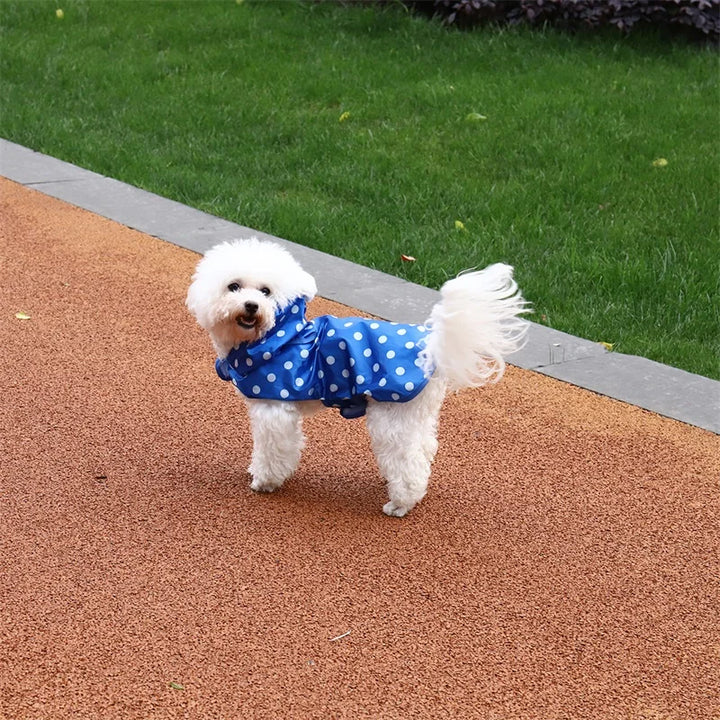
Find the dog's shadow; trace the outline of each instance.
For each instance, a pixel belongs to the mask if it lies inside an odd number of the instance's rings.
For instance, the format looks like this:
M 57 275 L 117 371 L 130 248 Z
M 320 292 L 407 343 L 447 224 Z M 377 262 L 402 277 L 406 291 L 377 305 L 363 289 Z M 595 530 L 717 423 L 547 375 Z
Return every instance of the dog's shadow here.
M 315 514 L 350 514 L 356 517 L 383 517 L 382 508 L 387 499 L 384 481 L 375 466 L 372 454 L 347 453 L 335 446 L 334 450 L 317 452 L 311 446 L 306 449 L 297 471 L 277 490 L 271 493 L 256 492 L 250 489 L 251 477 L 247 469 L 249 457 L 240 452 L 231 462 L 224 458 L 214 458 L 210 462 L 187 469 L 186 481 L 198 491 L 210 494 L 217 503 L 234 505 L 243 514 L 256 512 L 277 514 L 311 512 Z

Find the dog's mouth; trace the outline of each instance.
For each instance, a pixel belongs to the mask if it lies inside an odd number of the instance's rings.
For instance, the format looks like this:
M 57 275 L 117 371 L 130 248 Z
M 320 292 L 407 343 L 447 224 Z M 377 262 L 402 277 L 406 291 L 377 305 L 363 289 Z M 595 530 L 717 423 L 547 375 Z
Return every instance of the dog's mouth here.
M 257 317 L 244 315 L 241 314 L 236 317 L 236 323 L 242 328 L 246 330 L 252 330 L 256 327 L 257 323 Z

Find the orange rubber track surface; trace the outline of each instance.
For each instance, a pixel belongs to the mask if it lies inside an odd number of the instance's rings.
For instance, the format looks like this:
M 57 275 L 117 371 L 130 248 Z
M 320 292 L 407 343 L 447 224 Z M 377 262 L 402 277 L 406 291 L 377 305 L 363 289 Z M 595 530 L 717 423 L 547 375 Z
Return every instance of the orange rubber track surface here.
M 719 436 L 527 371 L 510 368 L 500 385 L 447 397 L 441 418 L 440 445 L 428 496 L 405 520 L 382 515 L 385 493 L 361 420 L 347 421 L 331 410 L 306 421 L 307 448 L 300 469 L 281 491 L 269 496 L 251 493 L 246 471 L 251 447 L 243 404 L 215 374 L 211 344 L 183 306 L 197 255 L 5 180 L 0 180 L 0 394 L 0 718 L 84 718 L 410 718 L 698 720 L 720 717 L 720 441 Z M 311 313 L 358 314 L 355 310 L 318 298 Z

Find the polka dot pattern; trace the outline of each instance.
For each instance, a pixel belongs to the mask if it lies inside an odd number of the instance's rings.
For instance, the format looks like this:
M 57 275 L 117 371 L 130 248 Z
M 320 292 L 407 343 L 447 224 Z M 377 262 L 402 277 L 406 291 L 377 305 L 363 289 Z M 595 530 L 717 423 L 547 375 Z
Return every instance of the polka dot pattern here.
M 309 322 L 305 318 L 305 302 L 299 299 L 277 315 L 275 327 L 259 342 L 235 347 L 225 359 L 215 361 L 218 375 L 249 397 L 298 401 L 318 398 L 328 406 L 344 407 L 354 399 L 371 397 L 378 401 L 406 402 L 416 396 L 427 383 L 420 357 L 428 331 L 424 326 L 392 323 L 361 318 L 339 318 L 324 316 Z

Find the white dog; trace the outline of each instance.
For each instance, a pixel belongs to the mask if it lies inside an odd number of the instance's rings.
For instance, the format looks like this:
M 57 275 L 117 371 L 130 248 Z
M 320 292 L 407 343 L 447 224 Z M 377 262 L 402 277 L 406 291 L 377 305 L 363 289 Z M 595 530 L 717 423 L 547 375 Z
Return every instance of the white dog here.
M 301 419 L 324 406 L 335 407 L 348 419 L 365 415 L 375 457 L 388 486 L 389 502 L 382 508 L 387 515 L 402 517 L 425 496 L 436 449 L 438 416 L 446 391 L 478 386 L 500 379 L 505 369 L 504 356 L 520 348 L 529 324 L 518 316 L 528 310 L 508 265 L 496 264 L 478 272 L 468 272 L 444 284 L 439 301 L 425 325 L 405 325 L 370 319 L 326 316 L 307 321 L 304 305 L 317 294 L 316 282 L 287 251 L 276 244 L 252 238 L 217 244 L 200 260 L 187 295 L 187 307 L 209 334 L 217 354 L 216 369 L 221 378 L 231 382 L 246 400 L 252 429 L 253 447 L 250 468 L 252 490 L 270 492 L 280 487 L 296 470 L 304 444 Z

